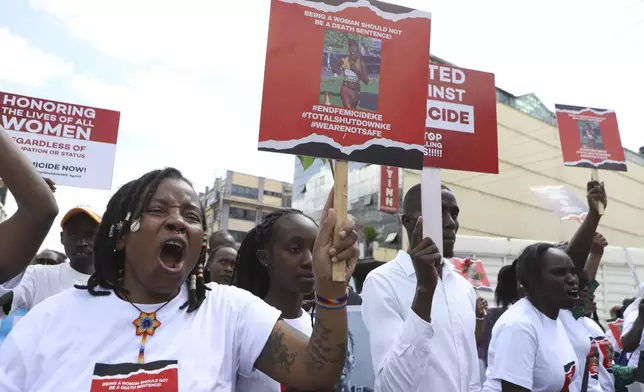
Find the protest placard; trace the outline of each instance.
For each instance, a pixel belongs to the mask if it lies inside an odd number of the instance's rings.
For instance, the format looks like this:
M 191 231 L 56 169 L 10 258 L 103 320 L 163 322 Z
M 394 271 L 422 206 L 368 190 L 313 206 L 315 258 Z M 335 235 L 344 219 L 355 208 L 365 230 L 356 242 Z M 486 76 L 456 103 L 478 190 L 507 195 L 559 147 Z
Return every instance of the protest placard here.
M 488 276 L 481 260 L 474 260 L 471 258 L 461 258 L 453 257 L 451 260 L 457 273 L 466 279 L 473 286 L 478 289 L 492 291 Z
M 624 320 L 622 319 L 618 319 L 614 321 L 609 323 L 608 322 L 608 326 L 613 335 L 614 338 L 617 343 L 619 350 L 623 350 L 623 346 L 622 344 L 621 337 L 623 329 Z
M 430 64 L 426 100 L 424 154 L 423 169 L 421 175 L 422 199 L 422 216 L 442 216 L 442 198 L 440 168 L 499 174 L 498 155 L 496 100 L 496 92 L 493 74 L 441 64 Z M 433 239 L 442 253 L 442 222 L 436 219 L 424 219 L 423 224 L 423 233 Z
M 539 197 L 547 203 L 552 212 L 553 212 L 562 220 L 583 220 L 588 213 L 588 208 L 587 204 L 581 201 L 576 195 L 572 193 L 563 185 L 558 185 L 554 186 L 536 186 L 531 188 Z
M 424 144 L 424 166 L 429 167 L 499 174 L 495 83 L 493 74 L 445 65 L 429 64 L 429 81 L 427 90 L 426 129 Z
M 619 171 L 627 171 L 624 151 L 621 142 L 616 114 L 613 110 L 556 104 L 555 106 L 557 123 L 561 144 L 564 165 L 569 166 L 582 167 L 594 169 L 603 169 Z
M 111 188 L 120 114 L 114 111 L 3 92 L 0 92 L 0 125 L 6 130 L 43 176 L 52 179 L 57 185 L 108 190 Z
M 427 68 L 419 65 L 429 63 L 431 14 L 378 1 L 304 0 L 272 0 L 259 137 L 260 150 L 418 169 L 422 166 Z

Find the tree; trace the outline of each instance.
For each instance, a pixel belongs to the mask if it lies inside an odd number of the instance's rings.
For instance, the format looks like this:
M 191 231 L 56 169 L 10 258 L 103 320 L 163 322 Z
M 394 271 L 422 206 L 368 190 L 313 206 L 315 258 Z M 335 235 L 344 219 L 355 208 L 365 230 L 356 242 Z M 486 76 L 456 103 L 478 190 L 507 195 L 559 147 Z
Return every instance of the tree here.
M 363 228 L 363 233 L 365 241 L 365 257 L 373 257 L 373 243 L 378 236 L 377 230 L 371 225 L 365 225 Z

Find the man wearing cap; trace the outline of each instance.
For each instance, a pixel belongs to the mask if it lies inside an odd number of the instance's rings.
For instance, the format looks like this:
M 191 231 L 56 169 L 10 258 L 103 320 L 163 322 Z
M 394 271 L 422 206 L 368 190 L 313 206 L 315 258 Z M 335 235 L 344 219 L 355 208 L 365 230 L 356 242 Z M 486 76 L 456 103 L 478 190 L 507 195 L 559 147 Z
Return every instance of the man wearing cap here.
M 63 218 L 61 222 L 61 242 L 64 247 L 65 253 L 69 259 L 69 263 L 63 263 L 55 265 L 33 265 L 29 266 L 17 287 L 11 292 L 0 298 L 0 306 L 3 310 L 0 314 L 0 318 L 14 310 L 23 309 L 28 311 L 42 301 L 67 289 L 71 288 L 76 284 L 85 285 L 90 276 L 94 272 L 93 257 L 93 243 L 95 234 L 101 219 L 98 215 L 86 208 L 78 207 L 70 210 Z

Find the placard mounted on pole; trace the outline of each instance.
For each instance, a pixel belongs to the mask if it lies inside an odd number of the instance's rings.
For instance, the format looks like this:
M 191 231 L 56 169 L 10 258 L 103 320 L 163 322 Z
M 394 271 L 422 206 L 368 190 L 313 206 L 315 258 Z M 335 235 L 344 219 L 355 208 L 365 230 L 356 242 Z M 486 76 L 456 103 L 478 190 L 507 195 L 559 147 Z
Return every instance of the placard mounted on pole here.
M 338 214 L 338 224 L 347 218 L 348 161 L 418 169 L 422 167 L 423 153 L 426 83 L 428 73 L 431 14 L 379 1 L 357 0 L 271 0 L 271 6 L 258 149 L 265 151 L 293 154 L 336 160 L 334 207 Z M 335 265 L 333 271 L 334 281 L 346 281 L 345 268 Z
M 556 116 L 562 151 L 564 166 L 591 168 L 591 180 L 600 182 L 598 169 L 618 171 L 627 171 L 626 159 L 621 142 L 616 114 L 614 110 L 556 104 Z M 602 203 L 597 202 L 597 212 L 603 216 L 605 207 Z
M 429 64 L 431 14 L 379 1 L 355 0 L 340 1 L 272 0 L 271 5 L 259 138 L 259 150 L 417 169 L 422 168 L 426 86 L 428 69 L 421 64 Z
M 498 152 L 496 110 L 496 93 L 493 74 L 441 64 L 430 64 L 426 102 L 426 124 L 424 150 L 424 167 L 421 174 L 421 182 L 423 225 L 423 236 L 432 238 L 443 254 L 442 194 L 440 169 L 449 169 L 491 173 L 498 174 Z

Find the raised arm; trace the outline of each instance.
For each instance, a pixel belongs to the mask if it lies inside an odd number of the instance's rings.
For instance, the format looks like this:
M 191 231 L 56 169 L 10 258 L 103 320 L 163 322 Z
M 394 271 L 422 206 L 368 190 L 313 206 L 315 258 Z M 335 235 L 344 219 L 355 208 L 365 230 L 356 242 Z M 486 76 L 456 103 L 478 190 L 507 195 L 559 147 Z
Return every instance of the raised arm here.
M 566 251 L 573 261 L 578 272 L 581 272 L 585 267 L 586 261 L 590 252 L 590 248 L 601 217 L 598 212 L 597 207 L 597 203 L 601 201 L 606 207 L 607 199 L 603 183 L 595 181 L 589 181 L 587 185 L 587 197 L 589 209 L 589 213 L 570 241 Z
M 263 350 L 255 363 L 255 367 L 278 382 L 300 390 L 311 390 L 333 387 L 340 378 L 347 350 L 348 333 L 346 308 L 347 288 L 345 282 L 334 282 L 332 278 L 332 264 L 337 262 L 348 264 L 350 269 L 357 262 L 358 250 L 353 246 L 357 239 L 353 221 L 348 219 L 342 226 L 339 237 L 334 242 L 333 237 L 337 216 L 332 208 L 333 190 L 327 202 L 322 219 L 322 223 L 313 251 L 313 265 L 316 281 L 316 316 L 312 334 L 310 339 L 298 332 L 281 320 L 277 322 Z
M 602 257 L 604 253 L 604 249 L 608 244 L 605 238 L 599 233 L 595 233 L 591 246 L 591 250 L 585 265 L 589 280 L 595 280 L 597 273 Z
M 4 129 L 0 127 L 0 176 L 17 202 L 18 210 L 13 216 L 0 225 L 0 284 L 18 276 L 30 263 L 47 235 L 58 212 L 58 208 L 51 189 L 32 164 Z

